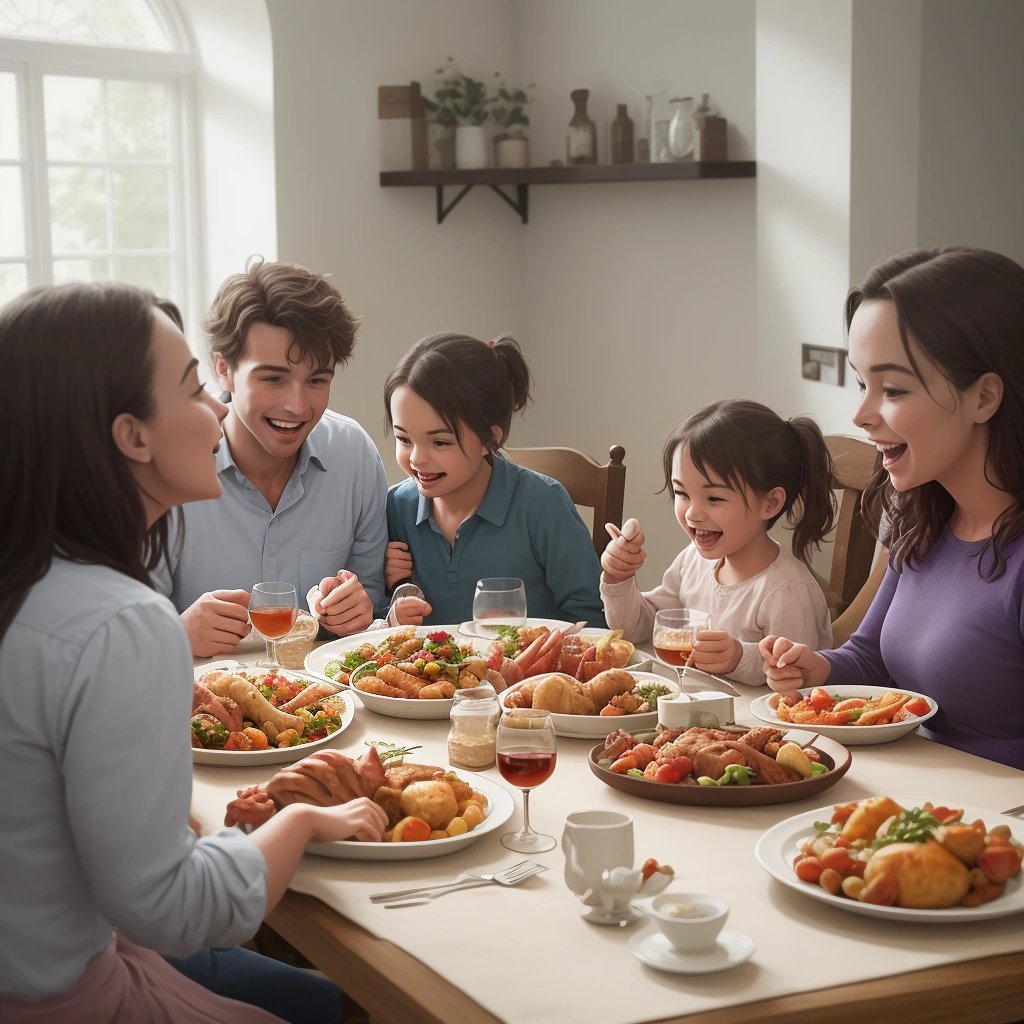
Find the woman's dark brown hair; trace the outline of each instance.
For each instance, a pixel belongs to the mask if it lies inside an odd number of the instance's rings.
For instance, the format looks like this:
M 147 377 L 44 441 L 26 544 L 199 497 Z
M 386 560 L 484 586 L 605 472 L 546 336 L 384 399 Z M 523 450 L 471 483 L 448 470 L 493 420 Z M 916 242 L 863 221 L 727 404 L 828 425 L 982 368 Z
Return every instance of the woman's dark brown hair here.
M 785 491 L 785 501 L 778 514 L 766 523 L 767 530 L 785 515 L 794 532 L 792 548 L 795 556 L 807 564 L 823 538 L 834 528 L 837 505 L 834 494 L 834 465 L 820 430 L 814 421 L 803 416 L 786 421 L 762 404 L 744 400 L 723 400 L 706 406 L 688 418 L 668 437 L 663 450 L 665 489 L 672 490 L 672 466 L 675 450 L 686 446 L 692 463 L 707 478 L 713 472 L 727 485 L 742 493 L 745 487 L 761 496 L 780 486 Z
M 254 323 L 264 323 L 289 330 L 294 340 L 287 357 L 293 362 L 301 362 L 311 356 L 317 366 L 331 368 L 348 362 L 354 349 L 357 320 L 348 310 L 340 293 L 325 277 L 299 265 L 280 262 L 265 262 L 261 257 L 250 258 L 244 272 L 230 276 L 219 288 L 203 326 L 208 335 L 211 355 L 222 355 L 230 368 L 236 368 L 244 352 L 247 332 Z
M 1010 495 L 1015 502 L 995 520 L 992 537 L 979 552 L 978 569 L 981 578 L 996 579 L 1005 571 L 1005 547 L 1024 532 L 1024 267 L 996 252 L 960 246 L 946 246 L 908 251 L 880 262 L 848 296 L 844 310 L 847 330 L 863 301 L 890 300 L 896 312 L 902 344 L 911 368 L 920 376 L 920 354 L 931 360 L 960 394 L 986 373 L 995 373 L 1003 381 L 1004 393 L 1000 407 L 988 422 L 987 476 L 990 482 Z M 944 530 L 954 509 L 954 500 L 938 482 L 930 481 L 901 494 L 891 486 L 887 472 L 879 465 L 864 495 L 865 507 L 884 511 L 891 521 L 890 561 L 897 570 L 920 561 Z
M 54 556 L 107 566 L 148 584 L 150 572 L 164 556 L 167 543 L 166 518 L 147 531 L 146 514 L 137 484 L 112 437 L 112 422 L 122 412 L 147 420 L 153 412 L 151 335 L 155 308 L 161 308 L 180 325 L 178 309 L 133 286 L 110 284 L 72 284 L 31 290 L 0 310 L 0 377 L 13 384 L 0 412 L 0 433 L 5 443 L 5 456 L 0 462 L 0 537 L 0 639 L 4 636 L 32 586 L 46 574 Z
M 530 400 L 531 376 L 518 343 L 506 334 L 488 343 L 461 334 L 443 333 L 426 337 L 417 342 L 392 370 L 385 383 L 384 402 L 388 427 L 393 428 L 390 403 L 393 394 L 400 386 L 408 386 L 431 406 L 462 446 L 461 422 L 465 424 L 493 456 L 507 440 L 513 414 L 524 408 Z M 495 441 L 491 431 L 492 424 L 500 427 L 503 436 Z

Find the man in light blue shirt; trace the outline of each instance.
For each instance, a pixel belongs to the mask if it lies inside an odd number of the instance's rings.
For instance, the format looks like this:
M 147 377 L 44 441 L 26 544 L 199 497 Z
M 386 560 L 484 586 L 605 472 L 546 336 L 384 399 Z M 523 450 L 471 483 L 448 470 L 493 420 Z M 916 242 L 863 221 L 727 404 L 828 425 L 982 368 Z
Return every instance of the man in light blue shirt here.
M 356 324 L 336 289 L 321 276 L 294 265 L 259 260 L 222 284 L 205 322 L 215 374 L 232 399 L 216 464 L 224 491 L 219 499 L 185 505 L 177 515 L 185 530 L 157 584 L 174 602 L 188 634 L 193 654 L 202 658 L 229 653 L 248 632 L 248 592 L 261 580 L 293 583 L 301 604 L 308 590 L 322 582 L 323 602 L 316 607 L 323 628 L 341 637 L 366 629 L 383 597 L 383 563 L 387 534 L 385 510 L 387 482 L 380 456 L 368 435 L 354 420 L 327 410 L 335 369 L 351 358 Z

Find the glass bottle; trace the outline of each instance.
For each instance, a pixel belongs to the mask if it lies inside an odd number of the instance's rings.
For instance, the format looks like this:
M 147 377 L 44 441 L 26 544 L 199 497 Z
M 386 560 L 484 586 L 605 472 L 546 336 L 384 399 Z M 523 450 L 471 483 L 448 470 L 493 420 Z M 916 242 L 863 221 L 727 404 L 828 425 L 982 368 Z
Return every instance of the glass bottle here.
M 448 740 L 448 759 L 452 766 L 474 771 L 482 770 L 494 766 L 496 759 L 497 726 L 501 713 L 495 690 L 489 683 L 476 687 L 456 690 L 450 714 L 451 725 Z
M 617 104 L 617 114 L 611 125 L 611 163 L 616 164 L 627 164 L 633 162 L 633 143 L 634 129 L 633 122 L 628 116 L 626 104 Z
M 596 126 L 587 113 L 586 106 L 590 91 L 586 89 L 575 89 L 570 95 L 575 107 L 573 116 L 569 123 L 566 139 L 567 155 L 567 165 L 592 164 L 597 163 L 597 145 Z

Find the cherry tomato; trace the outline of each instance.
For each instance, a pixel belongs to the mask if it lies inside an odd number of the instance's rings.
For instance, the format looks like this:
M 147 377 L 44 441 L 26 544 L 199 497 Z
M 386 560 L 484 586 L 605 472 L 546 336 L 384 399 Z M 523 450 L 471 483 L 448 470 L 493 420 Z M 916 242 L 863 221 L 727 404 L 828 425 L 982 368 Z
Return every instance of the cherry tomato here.
M 642 879 L 646 880 L 652 876 L 658 868 L 658 861 L 652 858 L 648 858 L 642 865 Z
M 841 874 L 847 874 L 853 862 L 847 850 L 839 847 L 833 847 L 822 854 L 820 858 L 822 865 L 826 868 L 831 868 L 837 871 Z
M 827 711 L 832 709 L 833 702 L 832 696 L 824 689 L 820 687 L 815 687 L 808 698 L 808 702 L 813 710 L 818 711 Z
M 672 759 L 670 763 L 679 772 L 681 777 L 685 777 L 691 774 L 693 770 L 693 763 L 691 759 L 683 754 Z
M 917 716 L 922 716 L 928 713 L 930 709 L 928 702 L 924 698 L 918 697 L 908 702 L 904 708 L 908 713 Z
M 806 882 L 814 883 L 818 882 L 823 870 L 823 866 L 820 860 L 815 857 L 805 856 L 796 861 L 795 870 L 797 877 Z
M 682 776 L 677 768 L 671 763 L 667 763 L 659 766 L 655 775 L 655 781 L 663 783 L 673 784 L 677 783 L 681 780 Z

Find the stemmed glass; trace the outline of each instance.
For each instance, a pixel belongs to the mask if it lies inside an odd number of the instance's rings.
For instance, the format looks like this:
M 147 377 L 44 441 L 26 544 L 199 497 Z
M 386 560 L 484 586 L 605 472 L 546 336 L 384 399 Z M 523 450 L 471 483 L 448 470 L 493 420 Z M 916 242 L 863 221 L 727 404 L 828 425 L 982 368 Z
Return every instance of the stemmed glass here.
M 524 582 L 518 578 L 487 578 L 477 581 L 472 609 L 474 631 L 479 635 L 492 634 L 498 625 L 522 626 L 526 624 L 527 614 L 527 600 Z
M 699 630 L 710 628 L 710 617 L 708 613 L 692 609 L 681 608 L 656 611 L 652 637 L 655 654 L 662 663 L 675 668 L 681 692 L 686 669 L 692 656 Z
M 297 615 L 297 597 L 294 585 L 278 582 L 262 582 L 255 585 L 251 592 L 249 604 L 249 619 L 256 632 L 265 640 L 267 648 L 266 658 L 256 664 L 275 673 L 280 669 L 277 657 L 277 641 L 288 635 L 295 623 Z
M 553 849 L 557 843 L 552 836 L 535 832 L 529 823 L 529 802 L 530 790 L 548 779 L 554 770 L 556 759 L 556 751 L 554 725 L 549 712 L 540 708 L 507 709 L 499 722 L 497 733 L 496 759 L 499 772 L 506 781 L 522 790 L 524 806 L 523 826 L 519 832 L 505 834 L 500 841 L 506 848 L 523 853 L 538 853 Z

